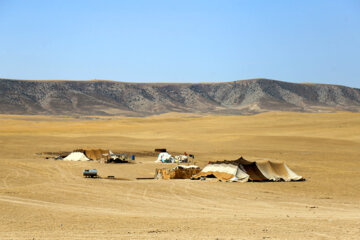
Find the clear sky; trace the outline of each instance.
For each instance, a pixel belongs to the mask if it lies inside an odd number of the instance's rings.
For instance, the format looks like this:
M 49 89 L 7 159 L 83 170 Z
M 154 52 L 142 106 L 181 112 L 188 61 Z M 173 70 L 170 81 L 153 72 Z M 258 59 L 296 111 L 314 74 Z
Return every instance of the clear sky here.
M 294 82 L 313 82 L 339 84 L 360 88 L 360 0 L 301 0 L 296 1 L 284 0 L 259 0 L 237 1 L 223 0 L 213 1 L 209 0 L 147 1 L 134 0 L 124 1 L 32 1 L 0 0 L 0 78 L 85 80 L 96 79 L 142 82 L 215 82 L 239 80 L 253 78 L 266 78 Z

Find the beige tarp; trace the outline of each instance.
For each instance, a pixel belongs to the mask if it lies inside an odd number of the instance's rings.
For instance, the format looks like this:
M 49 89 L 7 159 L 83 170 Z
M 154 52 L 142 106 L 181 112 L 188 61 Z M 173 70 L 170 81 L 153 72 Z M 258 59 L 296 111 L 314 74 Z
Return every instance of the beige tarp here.
M 200 168 L 198 166 L 194 165 L 188 165 L 190 166 L 184 165 L 179 165 L 174 168 L 170 170 L 165 168 L 160 169 L 156 169 L 155 174 L 155 179 L 166 179 L 164 180 L 173 179 L 189 179 L 194 175 L 200 172 Z
M 192 178 L 194 179 L 198 179 L 202 177 L 206 177 L 213 176 L 220 180 L 225 181 L 235 181 L 244 182 L 248 181 L 249 175 L 243 171 L 236 165 L 225 163 L 221 163 L 223 164 L 209 164 L 199 173 Z
M 107 160 L 110 159 L 110 152 L 109 150 L 97 149 L 86 149 L 88 150 L 84 150 L 84 154 L 89 158 L 93 160 L 98 160 L 98 161 L 103 159 Z

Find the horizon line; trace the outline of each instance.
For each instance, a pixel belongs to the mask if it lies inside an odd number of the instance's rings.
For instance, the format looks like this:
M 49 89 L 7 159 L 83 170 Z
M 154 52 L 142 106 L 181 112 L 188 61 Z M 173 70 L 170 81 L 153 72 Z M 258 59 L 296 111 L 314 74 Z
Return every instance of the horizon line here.
M 254 78 L 238 80 L 225 81 L 211 82 L 139 82 L 121 81 L 117 80 L 97 79 L 97 78 L 86 80 L 72 80 L 56 79 L 42 80 L 28 79 L 6 78 L 0 77 L 0 81 L 2 80 L 19 81 L 40 82 L 114 82 L 118 83 L 139 84 L 165 84 L 170 85 L 185 84 L 189 85 L 190 84 L 196 85 L 194 84 L 213 84 L 230 83 L 246 81 L 262 81 L 260 80 L 271 81 L 289 83 L 293 84 L 310 85 L 321 85 L 340 86 L 352 88 L 356 89 L 360 89 L 360 88 L 352 87 L 344 85 L 338 84 L 323 83 L 307 82 L 301 82 L 299 83 L 273 79 L 267 78 Z

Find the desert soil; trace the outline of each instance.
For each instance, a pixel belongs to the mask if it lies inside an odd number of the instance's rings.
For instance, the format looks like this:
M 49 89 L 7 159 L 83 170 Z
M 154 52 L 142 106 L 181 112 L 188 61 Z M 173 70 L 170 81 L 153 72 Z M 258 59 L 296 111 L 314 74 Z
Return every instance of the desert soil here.
M 202 116 L 178 114 L 169 114 L 144 118 L 99 117 L 83 118 L 0 115 L 0 239 L 306 239 L 360 239 L 360 113 L 285 113 L 275 112 L 250 116 Z M 153 162 L 156 158 L 147 153 L 164 146 L 170 152 L 186 152 L 195 154 L 195 163 L 202 167 L 209 161 L 238 158 L 242 156 L 248 159 L 268 159 L 276 161 L 285 161 L 292 170 L 306 178 L 305 182 L 233 183 L 206 181 L 176 180 L 135 180 L 154 176 L 155 168 L 174 166 L 170 164 L 157 164 Z M 44 152 L 65 152 L 79 148 L 98 148 L 111 149 L 115 152 L 135 153 L 137 160 L 132 164 L 102 164 L 95 162 L 67 162 L 45 158 Z M 97 168 L 101 176 L 113 175 L 124 180 L 84 179 L 81 172 L 86 168 Z

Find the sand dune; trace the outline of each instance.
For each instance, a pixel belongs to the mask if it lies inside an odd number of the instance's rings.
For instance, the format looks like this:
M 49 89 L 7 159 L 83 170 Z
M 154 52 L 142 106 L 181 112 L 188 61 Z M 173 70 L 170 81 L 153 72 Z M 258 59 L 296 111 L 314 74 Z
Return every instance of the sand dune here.
M 144 118 L 96 117 L 85 119 L 76 119 L 65 117 L 0 115 L 0 239 L 201 239 L 357 239 L 359 235 L 360 213 L 360 177 L 358 172 L 360 152 L 360 113 L 329 113 L 323 114 L 274 112 L 250 116 L 206 116 L 170 114 Z M 195 154 L 196 164 L 202 167 L 209 161 L 237 158 L 241 155 L 249 159 L 269 159 L 277 161 L 285 161 L 292 170 L 306 178 L 307 182 L 273 183 L 227 183 L 204 181 L 176 180 L 169 181 L 153 180 L 136 180 L 137 177 L 152 177 L 158 164 L 153 163 L 154 158 L 145 154 L 137 157 L 135 164 L 102 164 L 94 162 L 66 162 L 47 159 L 36 153 L 66 151 L 87 147 L 95 147 L 136 153 L 147 152 L 159 147 L 165 147 L 171 152 L 186 152 Z M 101 176 L 113 175 L 128 180 L 82 179 L 83 168 L 97 168 Z

